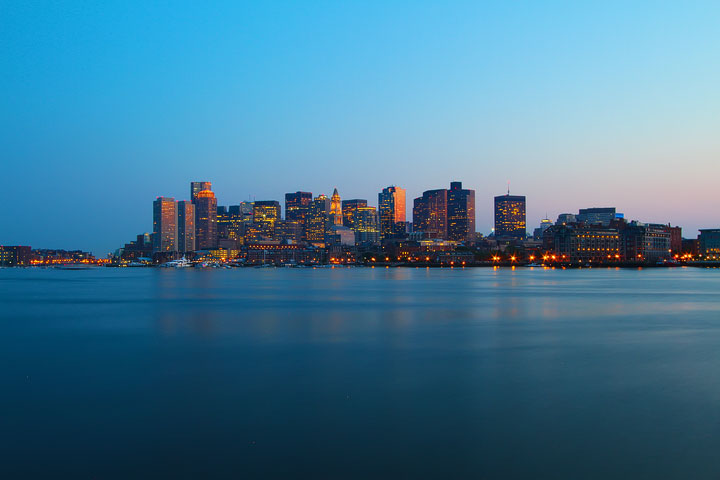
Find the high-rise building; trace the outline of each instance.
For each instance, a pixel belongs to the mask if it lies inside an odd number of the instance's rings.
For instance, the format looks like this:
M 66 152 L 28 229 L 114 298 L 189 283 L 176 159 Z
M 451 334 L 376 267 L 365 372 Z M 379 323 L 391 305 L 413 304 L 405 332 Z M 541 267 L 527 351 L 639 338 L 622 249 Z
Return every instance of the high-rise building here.
M 495 228 L 494 232 L 496 237 L 507 237 L 519 239 L 525 239 L 527 235 L 526 228 L 526 196 L 521 196 L 511 195 L 508 193 L 507 195 L 497 196 L 494 199 L 494 212 Z
M 575 214 L 567 213 L 562 213 L 560 214 L 559 214 L 557 219 L 555 225 L 567 225 L 578 222 Z
M 195 206 L 196 216 L 196 249 L 201 250 L 213 249 L 217 247 L 217 200 L 214 193 L 210 190 L 203 190 L 198 192 L 193 200 Z
M 204 190 L 212 190 L 212 182 L 203 181 L 201 182 L 191 182 L 191 200 L 194 204 L 194 200 L 198 193 Z
M 598 208 L 592 208 L 580 209 L 579 213 L 576 217 L 576 221 L 584 223 L 588 225 L 598 225 L 609 226 L 612 221 L 616 219 L 616 208 L 612 207 L 602 207 Z
M 475 236 L 475 190 L 463 189 L 461 182 L 451 182 L 450 188 L 447 192 L 447 239 L 460 242 L 473 240 Z
M 374 244 L 380 241 L 378 212 L 374 207 L 360 206 L 353 212 L 353 226 L 351 227 L 355 233 L 355 242 L 358 244 Z
M 389 238 L 400 233 L 398 224 L 402 224 L 402 230 L 404 231 L 406 227 L 406 190 L 396 186 L 391 186 L 383 189 L 378 196 L 378 209 L 380 224 L 380 230 L 381 238 Z
M 332 224 L 334 225 L 343 226 L 343 218 L 342 211 L 341 198 L 336 187 L 331 198 L 331 205 L 330 216 Z
M 266 201 L 255 201 L 253 205 L 253 223 L 262 230 L 265 236 L 272 238 L 275 232 L 275 225 L 281 218 L 281 207 L 278 201 L 272 200 Z
M 353 199 L 349 200 L 342 200 L 342 207 L 343 225 L 349 228 L 354 229 L 355 220 L 355 216 L 357 212 L 358 208 L 367 207 L 367 200 L 361 199 Z
M 326 196 L 321 194 L 313 200 L 310 206 L 306 217 L 305 228 L 305 237 L 308 243 L 319 245 L 324 245 L 326 240 L 326 234 L 331 223 L 330 219 L 331 199 Z
M 448 211 L 447 198 L 448 190 L 442 189 L 424 191 L 422 197 L 419 197 L 414 200 L 413 215 L 413 228 L 414 232 L 423 232 L 429 238 L 448 239 Z
M 153 252 L 173 252 L 177 251 L 177 205 L 174 198 L 170 197 L 158 197 L 153 203 Z
M 195 250 L 195 205 L 188 201 L 179 201 L 177 204 L 177 217 L 178 239 L 178 251 L 182 253 L 191 252 Z
M 297 221 L 304 225 L 305 218 L 309 207 L 313 200 L 311 192 L 307 192 L 297 191 L 297 192 L 285 194 L 285 218 L 289 221 Z

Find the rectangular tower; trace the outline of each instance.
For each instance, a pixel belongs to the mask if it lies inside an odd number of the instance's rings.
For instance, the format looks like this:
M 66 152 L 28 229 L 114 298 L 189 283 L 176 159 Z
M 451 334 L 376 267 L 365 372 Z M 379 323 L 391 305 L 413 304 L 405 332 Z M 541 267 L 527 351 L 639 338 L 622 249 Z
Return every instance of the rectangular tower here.
M 521 240 L 526 238 L 526 196 L 506 195 L 494 197 L 494 212 L 495 228 L 494 233 L 496 237 L 500 237 L 513 238 Z
M 178 251 L 182 253 L 193 252 L 195 249 L 195 206 L 189 201 L 179 201 L 177 204 L 177 217 L 178 239 Z
M 153 203 L 153 252 L 177 252 L 177 205 L 173 197 L 158 197 Z

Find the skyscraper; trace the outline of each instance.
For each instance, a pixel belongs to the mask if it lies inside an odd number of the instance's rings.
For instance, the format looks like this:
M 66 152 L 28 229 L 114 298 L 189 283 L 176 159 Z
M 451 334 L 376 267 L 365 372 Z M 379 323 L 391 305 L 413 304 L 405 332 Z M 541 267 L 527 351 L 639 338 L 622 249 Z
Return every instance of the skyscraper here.
M 349 228 L 354 229 L 355 217 L 358 208 L 367 207 L 367 200 L 361 199 L 354 199 L 350 200 L 342 200 L 342 207 L 343 225 Z
M 177 206 L 173 197 L 158 197 L 153 203 L 153 252 L 173 252 L 177 251 Z
M 313 200 L 306 217 L 305 230 L 305 237 L 307 242 L 318 245 L 325 245 L 325 237 L 330 224 L 330 216 L 331 200 L 326 196 L 321 194 Z
M 304 225 L 305 216 L 307 215 L 308 208 L 312 201 L 312 192 L 307 192 L 297 191 L 297 192 L 285 194 L 285 219 L 289 221 L 297 221 Z
M 475 234 L 475 190 L 462 189 L 462 182 L 451 182 L 450 188 L 447 192 L 447 239 L 460 242 L 472 240 Z
M 398 223 L 401 223 L 404 231 L 406 219 L 406 193 L 404 189 L 396 186 L 391 186 L 383 189 L 378 196 L 378 206 L 381 238 L 389 238 L 399 232 Z
M 373 207 L 359 206 L 353 214 L 353 226 L 351 227 L 355 233 L 355 241 L 359 244 L 373 244 L 379 242 L 379 223 L 377 210 Z
M 419 197 L 414 200 L 413 215 L 413 227 L 414 231 L 420 231 L 425 233 L 428 238 L 432 238 L 447 239 L 448 233 L 447 202 L 447 190 L 442 189 L 424 191 L 422 197 Z
M 188 201 L 179 201 L 177 204 L 177 217 L 178 239 L 178 251 L 182 253 L 191 252 L 195 250 L 195 205 Z
M 271 238 L 275 235 L 275 223 L 281 220 L 281 208 L 279 202 L 274 200 L 269 200 L 267 201 L 255 201 L 253 205 L 253 223 L 260 228 L 263 234 Z
M 198 193 L 204 190 L 212 190 L 212 182 L 203 181 L 201 182 L 191 182 L 191 200 L 194 204 L 194 200 Z
M 507 237 L 519 239 L 525 239 L 527 234 L 526 229 L 526 197 L 512 195 L 508 194 L 494 197 L 494 212 L 495 228 L 494 232 L 496 237 Z
M 331 220 L 334 225 L 342 226 L 343 222 L 341 198 L 336 187 L 331 198 L 331 208 L 330 212 Z
M 217 247 L 217 200 L 214 193 L 210 190 L 203 190 L 198 192 L 193 200 L 196 212 L 196 248 L 200 250 L 213 249 Z

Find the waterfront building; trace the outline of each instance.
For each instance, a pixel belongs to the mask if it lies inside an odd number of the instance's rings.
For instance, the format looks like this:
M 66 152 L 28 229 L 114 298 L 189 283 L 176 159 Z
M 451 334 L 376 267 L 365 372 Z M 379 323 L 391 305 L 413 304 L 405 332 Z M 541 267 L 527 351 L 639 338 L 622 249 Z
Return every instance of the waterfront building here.
M 609 226 L 611 222 L 615 219 L 617 215 L 615 207 L 598 207 L 592 208 L 580 209 L 578 214 L 576 217 L 576 221 L 591 225 L 599 224 L 605 226 Z
M 406 190 L 396 186 L 391 186 L 383 189 L 378 196 L 378 209 L 380 225 L 380 234 L 383 239 L 405 234 L 406 226 Z
M 342 200 L 342 207 L 343 225 L 349 228 L 354 229 L 355 227 L 357 212 L 359 208 L 363 208 L 367 207 L 367 200 L 363 199 L 353 199 L 349 200 Z
M 191 200 L 194 204 L 194 200 L 199 192 L 206 190 L 212 190 L 212 183 L 207 181 L 202 181 L 198 182 L 190 182 L 190 188 Z
M 544 248 L 554 254 L 560 262 L 603 262 L 619 260 L 621 255 L 621 246 L 620 235 L 617 229 L 604 227 L 597 225 L 571 224 L 567 225 L 558 225 L 550 227 L 544 233 Z
M 32 257 L 32 250 L 30 246 L 0 246 L 0 266 L 9 267 L 30 265 Z
M 635 221 L 629 223 L 623 222 L 616 222 L 616 224 L 621 225 L 621 239 L 622 251 L 621 253 L 625 260 L 631 261 L 656 262 L 671 258 L 671 236 L 670 229 L 667 225 L 657 224 L 647 224 Z
M 336 187 L 331 198 L 330 217 L 332 225 L 343 226 L 343 220 L 341 198 L 338 192 Z
M 195 228 L 195 205 L 188 201 L 177 201 L 177 218 L 178 240 L 178 251 L 182 253 L 191 252 L 195 250 L 195 236 L 196 232 Z
M 414 198 L 413 213 L 413 227 L 415 232 L 419 231 L 424 233 L 426 238 L 448 239 L 448 227 L 447 190 L 441 189 L 424 191 L 422 197 Z
M 698 239 L 699 253 L 705 260 L 715 260 L 720 259 L 720 229 L 701 229 Z
M 305 222 L 305 237 L 307 242 L 319 246 L 324 246 L 326 241 L 326 234 L 331 223 L 330 219 L 331 199 L 325 195 L 321 194 L 313 200 L 308 211 Z
M 153 252 L 177 252 L 177 205 L 174 198 L 170 197 L 158 197 L 153 203 Z
M 311 192 L 307 192 L 297 191 L 297 192 L 285 194 L 285 220 L 300 222 L 301 225 L 304 225 L 306 215 L 309 207 L 313 200 Z
M 275 230 L 274 239 L 281 241 L 293 243 L 298 243 L 302 241 L 303 235 L 303 229 L 301 223 L 297 221 L 282 220 L 275 223 Z
M 475 235 L 475 190 L 463 189 L 461 182 L 451 182 L 450 188 L 447 192 L 447 239 L 455 241 L 464 242 L 473 240 Z
M 353 229 L 355 233 L 355 242 L 358 244 L 375 244 L 379 242 L 380 237 L 378 211 L 373 207 L 361 206 L 356 208 L 352 216 L 353 218 Z
M 513 238 L 522 240 L 526 238 L 527 234 L 526 227 L 526 196 L 508 195 L 496 196 L 494 199 L 494 222 L 495 226 L 494 233 L 496 238 Z
M 196 250 L 207 250 L 217 248 L 217 200 L 214 193 L 210 190 L 202 190 L 196 194 L 193 200 L 195 206 L 196 222 L 195 220 L 196 231 L 195 240 L 196 246 Z
M 273 238 L 275 231 L 275 223 L 281 219 L 281 208 L 279 202 L 274 200 L 270 200 L 268 201 L 255 201 L 253 205 L 253 223 L 263 231 L 268 238 Z

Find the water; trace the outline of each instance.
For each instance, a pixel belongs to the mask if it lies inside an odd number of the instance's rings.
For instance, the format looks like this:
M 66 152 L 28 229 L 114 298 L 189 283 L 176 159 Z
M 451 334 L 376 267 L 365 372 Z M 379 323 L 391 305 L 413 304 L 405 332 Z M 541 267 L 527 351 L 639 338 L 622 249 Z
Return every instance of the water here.
M 0 269 L 0 478 L 130 479 L 135 478 L 467 478 L 497 479 L 720 478 L 720 271 L 695 269 L 606 270 L 476 269 L 244 269 L 226 270 L 100 269 L 89 271 Z

